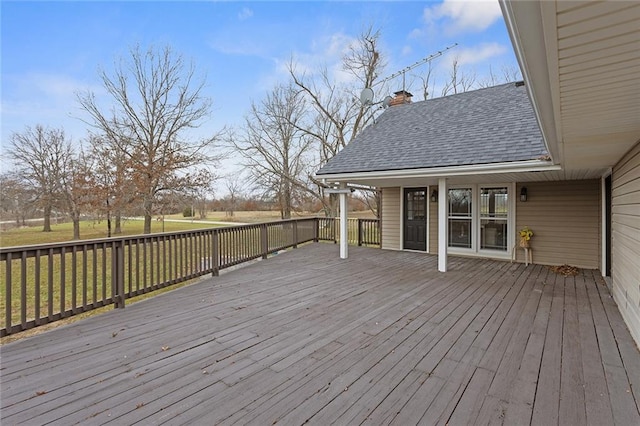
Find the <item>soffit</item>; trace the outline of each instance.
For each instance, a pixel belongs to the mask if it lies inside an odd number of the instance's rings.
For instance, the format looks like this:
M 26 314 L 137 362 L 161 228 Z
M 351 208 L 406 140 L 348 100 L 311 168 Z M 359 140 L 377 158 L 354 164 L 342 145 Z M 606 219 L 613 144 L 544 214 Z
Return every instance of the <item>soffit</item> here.
M 447 177 L 447 183 L 452 184 L 487 184 L 521 182 L 557 181 L 570 180 L 599 179 L 606 171 L 606 169 L 583 169 L 523 172 L 495 173 L 480 174 L 474 175 L 452 176 Z M 424 187 L 438 184 L 438 177 L 424 176 L 413 176 L 383 177 L 379 175 L 372 174 L 366 175 L 361 174 L 352 176 L 348 178 L 335 179 L 328 179 L 327 182 L 330 183 L 342 181 L 360 185 L 370 186 L 379 188 L 390 187 Z
M 640 1 L 604 2 L 583 2 L 569 1 L 547 2 L 521 2 L 513 1 L 504 3 L 503 9 L 512 40 L 530 87 L 530 91 L 543 129 L 554 129 L 545 133 L 553 158 L 569 170 L 613 167 L 627 151 L 631 149 L 640 138 Z M 539 43 L 544 42 L 544 49 L 540 49 Z M 538 64 L 546 64 L 544 71 Z

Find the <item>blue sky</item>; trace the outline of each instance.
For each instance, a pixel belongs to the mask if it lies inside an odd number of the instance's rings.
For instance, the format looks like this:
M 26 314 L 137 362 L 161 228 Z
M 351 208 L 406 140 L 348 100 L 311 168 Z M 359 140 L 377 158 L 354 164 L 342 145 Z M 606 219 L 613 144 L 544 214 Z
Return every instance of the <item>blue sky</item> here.
M 316 70 L 323 65 L 337 70 L 343 52 L 365 27 L 372 25 L 382 30 L 381 45 L 387 64 L 383 75 L 387 76 L 454 43 L 459 46 L 433 62 L 436 78 L 444 79 L 453 56 L 457 56 L 460 65 L 474 71 L 480 80 L 487 71 L 490 63 L 497 72 L 504 65 L 517 66 L 497 1 L 445 2 L 389 1 L 314 2 L 304 1 L 272 2 L 199 1 L 169 2 L 163 1 L 54 2 L 2 1 L 1 6 L 1 143 L 5 147 L 11 134 L 37 124 L 63 129 L 74 141 L 86 137 L 87 126 L 78 118 L 84 116 L 76 101 L 75 92 L 89 90 L 99 93 L 98 68 L 109 69 L 118 57 L 126 57 L 128 49 L 135 44 L 171 47 L 195 65 L 197 74 L 206 75 L 206 95 L 213 99 L 212 117 L 198 131 L 212 132 L 226 125 L 240 125 L 253 99 L 257 101 L 278 82 L 286 79 L 286 64 L 292 58 L 305 69 Z M 427 69 L 423 65 L 411 72 L 418 73 Z M 383 99 L 386 94 L 376 94 L 376 98 Z M 390 85 L 401 86 L 400 79 Z

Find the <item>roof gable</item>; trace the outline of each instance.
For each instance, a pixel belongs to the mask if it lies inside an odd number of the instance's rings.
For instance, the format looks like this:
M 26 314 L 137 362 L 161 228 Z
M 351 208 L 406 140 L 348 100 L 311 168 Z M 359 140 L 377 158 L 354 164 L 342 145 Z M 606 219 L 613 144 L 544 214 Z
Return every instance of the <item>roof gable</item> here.
M 502 85 L 414 103 L 390 107 L 347 146 L 316 173 L 320 175 L 395 170 L 415 169 L 474 165 L 532 160 L 547 155 L 541 133 L 525 87 L 510 83 Z

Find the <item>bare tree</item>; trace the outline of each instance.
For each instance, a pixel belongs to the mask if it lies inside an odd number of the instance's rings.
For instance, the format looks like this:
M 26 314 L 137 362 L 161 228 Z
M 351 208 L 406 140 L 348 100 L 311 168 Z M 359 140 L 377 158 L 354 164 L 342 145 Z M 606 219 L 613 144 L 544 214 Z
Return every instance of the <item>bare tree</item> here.
M 500 84 L 512 82 L 517 81 L 521 79 L 521 75 L 517 67 L 510 66 L 506 65 L 502 65 L 501 70 L 501 76 L 495 73 L 492 66 L 490 64 L 488 74 L 482 79 L 477 82 L 477 87 L 482 88 L 491 87 Z
M 33 207 L 36 196 L 34 192 L 21 176 L 13 173 L 6 172 L 0 175 L 0 208 L 4 214 L 9 215 L 15 219 L 17 226 L 26 225 L 26 220 L 33 212 Z
M 421 81 L 421 85 L 423 100 L 429 99 L 429 96 L 433 97 L 432 81 L 432 77 L 433 70 L 431 61 L 428 61 L 428 67 L 427 72 L 423 75 L 417 75 L 417 78 Z
M 298 73 L 293 62 L 289 63 L 289 72 L 295 85 L 304 95 L 311 108 L 309 115 L 305 121 L 297 124 L 298 128 L 311 138 L 317 146 L 319 155 L 313 169 L 317 170 L 356 137 L 373 119 L 371 107 L 360 102 L 359 93 L 364 87 L 374 87 L 385 64 L 379 49 L 380 32 L 370 27 L 361 33 L 356 42 L 350 46 L 349 50 L 342 59 L 344 71 L 351 75 L 356 83 L 348 85 L 340 85 L 331 79 L 327 70 L 323 69 L 317 77 Z M 314 179 L 311 172 L 307 177 L 311 184 L 307 188 L 316 198 L 322 202 L 327 215 L 335 216 L 336 208 L 335 197 L 325 197 L 324 190 L 326 185 Z
M 306 182 L 303 181 L 308 163 L 306 157 L 309 151 L 311 138 L 299 129 L 306 107 L 302 94 L 290 85 L 278 85 L 259 104 L 252 103 L 251 110 L 246 118 L 242 136 L 231 139 L 231 143 L 241 154 L 245 160 L 244 165 L 248 167 L 255 182 L 267 192 L 272 191 L 280 202 L 282 219 L 290 219 L 293 208 L 294 191 L 307 188 Z
M 80 222 L 82 212 L 90 208 L 95 205 L 96 187 L 94 176 L 92 159 L 81 150 L 80 152 L 66 157 L 64 162 L 61 167 L 60 180 L 60 196 L 61 206 L 72 219 L 73 227 L 73 239 L 80 240 Z
M 361 34 L 355 44 L 350 46 L 348 53 L 343 58 L 343 70 L 352 75 L 358 83 L 354 86 L 342 87 L 331 80 L 326 69 L 322 70 L 318 79 L 308 79 L 305 74 L 299 75 L 294 64 L 290 62 L 289 71 L 295 85 L 305 94 L 314 110 L 315 119 L 311 120 L 309 126 L 302 130 L 319 141 L 321 148 L 321 160 L 323 164 L 351 141 L 371 120 L 370 106 L 360 102 L 357 94 L 363 87 L 373 87 L 380 71 L 384 66 L 378 47 L 380 32 L 370 27 Z
M 209 197 L 213 198 L 214 188 L 214 182 L 219 178 L 212 171 L 206 168 L 201 168 L 195 172 L 192 178 L 194 184 L 191 189 L 198 214 L 200 219 L 205 219 L 207 214 L 207 201 Z
M 89 140 L 92 149 L 93 165 L 93 175 L 95 186 L 95 210 L 106 217 L 107 227 L 107 236 L 111 237 L 112 233 L 116 235 L 122 233 L 122 217 L 124 213 L 137 199 L 137 191 L 135 187 L 133 175 L 133 167 L 130 167 L 131 158 L 114 143 L 110 142 L 107 136 L 92 135 Z
M 505 83 L 509 82 L 513 82 L 517 81 L 522 80 L 522 75 L 519 68 L 517 66 L 504 64 L 501 67 L 502 76 Z
M 226 209 L 226 216 L 233 217 L 237 209 L 237 205 L 239 198 L 245 190 L 245 185 L 246 183 L 241 173 L 232 173 L 227 175 L 225 179 L 225 186 L 228 192 Z
M 40 125 L 36 125 L 35 128 L 27 127 L 24 132 L 11 134 L 11 145 L 9 153 L 17 163 L 19 173 L 34 190 L 36 194 L 36 203 L 43 211 L 44 221 L 43 232 L 51 232 L 51 217 L 52 211 L 59 199 L 61 189 L 62 171 L 65 164 L 69 162 L 72 154 L 71 144 L 65 137 L 63 129 L 47 129 Z
M 130 50 L 130 59 L 117 65 L 113 75 L 109 75 L 106 71 L 99 72 L 102 83 L 113 103 L 111 107 L 105 108 L 100 105 L 94 93 L 90 92 L 78 94 L 78 102 L 88 113 L 91 119 L 88 123 L 105 136 L 111 148 L 126 156 L 135 188 L 142 201 L 144 212 L 144 233 L 150 233 L 155 199 L 160 192 L 170 190 L 180 190 L 191 187 L 196 183 L 189 179 L 192 175 L 182 173 L 188 168 L 219 159 L 209 151 L 217 140 L 216 136 L 195 140 L 188 139 L 188 131 L 199 126 L 203 120 L 209 116 L 211 101 L 202 95 L 204 80 L 196 83 L 194 65 L 187 66 L 181 56 L 176 54 L 168 47 L 158 50 L 150 49 L 144 52 L 138 46 Z
M 460 67 L 458 57 L 454 57 L 449 74 L 449 78 L 442 87 L 442 96 L 446 96 L 452 94 L 462 93 L 473 89 L 476 79 L 476 75 L 475 71 L 468 72 Z
M 382 199 L 380 190 L 372 189 L 370 190 L 360 190 L 362 197 L 362 201 L 373 214 L 378 218 L 380 218 L 381 206 Z

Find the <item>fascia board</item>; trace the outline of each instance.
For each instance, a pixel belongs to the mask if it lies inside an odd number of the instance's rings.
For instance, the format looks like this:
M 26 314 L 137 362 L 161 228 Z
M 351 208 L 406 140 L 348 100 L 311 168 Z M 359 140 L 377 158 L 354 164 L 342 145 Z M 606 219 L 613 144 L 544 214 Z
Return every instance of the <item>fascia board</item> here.
M 506 26 L 531 100 L 534 111 L 542 133 L 545 146 L 555 164 L 563 164 L 562 141 L 558 131 L 554 106 L 554 98 L 551 92 L 551 84 L 549 76 L 549 67 L 546 48 L 548 38 L 545 34 L 542 12 L 540 3 L 535 1 L 525 1 L 499 0 Z M 545 9 L 546 15 L 549 9 Z
M 485 174 L 514 173 L 533 172 L 556 171 L 561 170 L 561 166 L 553 164 L 550 162 L 542 162 L 538 160 L 530 160 L 518 162 L 485 164 L 477 165 L 444 167 L 420 169 L 398 170 L 362 172 L 314 175 L 317 179 L 335 182 L 347 182 L 351 180 L 376 179 L 431 178 L 462 176 Z

